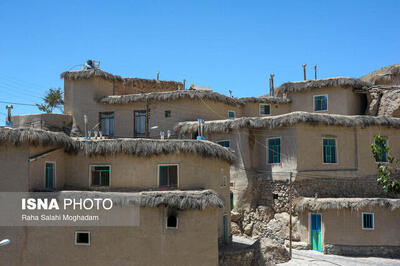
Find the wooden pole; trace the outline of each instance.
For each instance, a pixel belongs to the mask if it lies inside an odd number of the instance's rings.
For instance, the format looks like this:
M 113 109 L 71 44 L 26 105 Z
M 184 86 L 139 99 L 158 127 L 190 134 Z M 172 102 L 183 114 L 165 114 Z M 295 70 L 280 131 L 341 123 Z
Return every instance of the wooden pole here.
M 292 172 L 290 172 L 289 183 L 289 213 L 290 217 L 289 218 L 289 254 L 291 259 L 292 257 Z
M 317 66 L 315 63 L 314 67 L 315 73 L 315 80 L 317 80 Z

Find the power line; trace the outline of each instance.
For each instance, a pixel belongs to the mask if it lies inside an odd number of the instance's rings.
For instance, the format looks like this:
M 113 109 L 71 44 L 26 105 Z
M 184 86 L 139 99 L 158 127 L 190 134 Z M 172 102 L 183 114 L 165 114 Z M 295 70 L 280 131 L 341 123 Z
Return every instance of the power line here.
M 28 106 L 35 106 L 36 108 L 36 105 L 34 104 L 21 103 L 13 102 L 0 101 L 0 103 L 7 104 L 21 105 Z

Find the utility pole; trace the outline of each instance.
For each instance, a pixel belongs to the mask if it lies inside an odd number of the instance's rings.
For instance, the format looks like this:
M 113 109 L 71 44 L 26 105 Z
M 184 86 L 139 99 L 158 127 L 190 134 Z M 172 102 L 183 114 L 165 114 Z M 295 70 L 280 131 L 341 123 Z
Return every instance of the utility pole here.
M 306 64 L 301 65 L 303 66 L 304 78 L 305 81 L 306 79 Z
M 145 121 L 145 137 L 148 138 L 149 138 L 149 111 L 150 111 L 148 102 L 146 100 L 146 106 Z
M 290 214 L 289 221 L 289 251 L 290 259 L 292 259 L 292 172 L 290 172 L 289 183 L 289 216 Z

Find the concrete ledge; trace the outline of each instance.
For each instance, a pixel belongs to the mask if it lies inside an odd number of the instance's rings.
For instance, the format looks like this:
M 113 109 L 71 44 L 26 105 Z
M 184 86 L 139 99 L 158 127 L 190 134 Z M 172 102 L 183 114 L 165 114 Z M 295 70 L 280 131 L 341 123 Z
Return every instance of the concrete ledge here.
M 347 256 L 366 257 L 374 257 L 395 258 L 400 258 L 400 246 L 364 246 L 346 245 L 330 244 L 326 244 L 324 250 L 324 254 L 330 254 Z

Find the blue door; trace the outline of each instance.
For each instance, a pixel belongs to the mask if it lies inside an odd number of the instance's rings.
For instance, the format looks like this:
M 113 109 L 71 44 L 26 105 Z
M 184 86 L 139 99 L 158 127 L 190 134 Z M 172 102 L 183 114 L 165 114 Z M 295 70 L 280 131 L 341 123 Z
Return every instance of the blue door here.
M 321 214 L 311 214 L 311 246 L 312 250 L 314 250 L 322 252 L 322 248 L 321 229 Z

